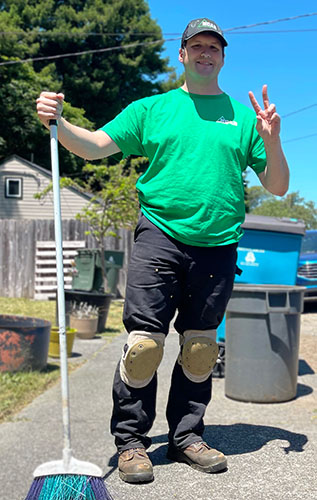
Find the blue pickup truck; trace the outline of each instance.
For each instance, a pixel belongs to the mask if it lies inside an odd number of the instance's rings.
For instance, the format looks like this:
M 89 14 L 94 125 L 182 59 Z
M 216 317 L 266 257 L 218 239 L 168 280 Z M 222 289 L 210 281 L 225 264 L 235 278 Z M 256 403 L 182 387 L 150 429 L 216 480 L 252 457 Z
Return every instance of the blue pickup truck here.
M 306 286 L 305 301 L 313 300 L 317 300 L 317 230 L 307 230 L 304 236 L 303 235 L 298 267 L 296 284 L 302 286 Z

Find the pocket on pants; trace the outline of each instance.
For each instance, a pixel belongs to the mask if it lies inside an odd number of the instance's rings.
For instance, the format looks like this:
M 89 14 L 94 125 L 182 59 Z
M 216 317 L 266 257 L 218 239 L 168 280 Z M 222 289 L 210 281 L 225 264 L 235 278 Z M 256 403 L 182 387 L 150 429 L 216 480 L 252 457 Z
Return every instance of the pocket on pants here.
M 137 330 L 144 330 L 146 331 L 168 333 L 169 324 L 174 315 L 179 298 L 178 285 L 175 275 L 168 261 L 165 262 L 155 257 L 155 252 L 153 248 L 149 253 L 149 246 L 138 243 L 135 247 L 129 268 L 125 301 L 123 321 L 128 331 Z

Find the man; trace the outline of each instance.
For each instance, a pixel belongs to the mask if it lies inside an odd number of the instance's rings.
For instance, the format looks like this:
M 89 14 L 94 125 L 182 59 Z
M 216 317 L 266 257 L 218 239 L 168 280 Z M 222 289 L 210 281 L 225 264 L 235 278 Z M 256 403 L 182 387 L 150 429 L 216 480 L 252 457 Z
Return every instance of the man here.
M 153 468 L 146 451 L 152 442 L 147 435 L 154 421 L 157 379 L 157 369 L 162 358 L 170 322 L 177 310 L 175 328 L 180 336 L 180 352 L 174 367 L 166 414 L 169 427 L 168 458 L 188 464 L 200 471 L 211 473 L 227 468 L 226 457 L 203 441 L 204 414 L 211 397 L 211 373 L 217 357 L 216 330 L 222 319 L 232 290 L 236 268 L 236 247 L 242 235 L 240 226 L 244 219 L 244 196 L 242 172 L 249 166 L 256 172 L 263 186 L 275 195 L 284 195 L 288 189 L 289 173 L 279 138 L 280 120 L 274 105 L 269 103 L 267 87 L 263 87 L 263 110 L 250 91 L 250 99 L 256 114 L 227 95 L 219 88 L 218 75 L 224 63 L 224 49 L 227 43 L 220 28 L 211 20 L 205 18 L 190 21 L 183 34 L 178 58 L 185 68 L 185 82 L 182 88 L 134 102 L 100 130 L 92 132 L 76 127 L 61 118 L 63 95 L 43 92 L 37 102 L 38 116 L 47 127 L 49 119 L 57 119 L 59 124 L 59 140 L 69 150 L 80 156 L 91 160 L 108 156 L 121 151 L 126 156 L 130 154 L 148 156 L 150 164 L 146 172 L 140 176 L 137 185 L 141 214 L 135 233 L 135 242 L 129 267 L 123 320 L 129 336 L 115 374 L 113 390 L 114 406 L 111 427 L 119 453 L 119 475 L 126 482 L 144 482 L 153 480 Z

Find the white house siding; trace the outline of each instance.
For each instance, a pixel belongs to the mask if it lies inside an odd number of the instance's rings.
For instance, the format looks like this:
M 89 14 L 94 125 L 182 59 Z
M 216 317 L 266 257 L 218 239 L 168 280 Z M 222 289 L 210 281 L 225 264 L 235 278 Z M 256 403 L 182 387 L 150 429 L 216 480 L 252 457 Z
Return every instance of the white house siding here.
M 44 200 L 38 200 L 34 198 L 34 193 L 40 193 L 51 181 L 51 177 L 50 173 L 46 174 L 44 170 L 18 157 L 12 157 L 0 164 L 0 219 L 54 219 L 53 196 L 52 192 L 47 195 Z M 61 210 L 63 219 L 73 219 L 76 215 L 88 202 L 88 198 L 68 188 L 61 189 Z M 22 199 L 5 197 L 5 177 L 16 178 L 22 178 Z

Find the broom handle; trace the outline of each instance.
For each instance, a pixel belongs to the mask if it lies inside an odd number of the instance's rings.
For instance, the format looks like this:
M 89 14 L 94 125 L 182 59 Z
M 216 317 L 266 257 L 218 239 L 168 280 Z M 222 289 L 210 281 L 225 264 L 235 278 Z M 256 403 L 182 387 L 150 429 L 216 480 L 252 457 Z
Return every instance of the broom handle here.
M 50 140 L 51 160 L 53 183 L 54 216 L 56 251 L 57 281 L 57 295 L 58 317 L 60 353 L 61 373 L 61 386 L 63 418 L 63 456 L 65 467 L 69 463 L 71 456 L 70 419 L 68 374 L 67 355 L 66 328 L 65 296 L 64 289 L 63 252 L 61 207 L 60 198 L 59 162 L 58 157 L 58 145 L 57 120 L 50 120 Z

